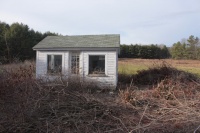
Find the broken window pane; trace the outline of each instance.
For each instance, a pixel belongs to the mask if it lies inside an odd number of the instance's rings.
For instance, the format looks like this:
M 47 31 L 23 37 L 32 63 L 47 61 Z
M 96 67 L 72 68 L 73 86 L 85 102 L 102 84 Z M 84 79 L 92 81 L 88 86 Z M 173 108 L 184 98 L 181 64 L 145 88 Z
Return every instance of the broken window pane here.
M 47 59 L 48 57 L 48 63 L 47 72 L 50 73 L 61 73 L 62 69 L 62 55 L 48 55 Z
M 105 55 L 97 55 L 99 56 L 95 55 L 90 55 L 89 58 L 89 74 L 105 74 Z

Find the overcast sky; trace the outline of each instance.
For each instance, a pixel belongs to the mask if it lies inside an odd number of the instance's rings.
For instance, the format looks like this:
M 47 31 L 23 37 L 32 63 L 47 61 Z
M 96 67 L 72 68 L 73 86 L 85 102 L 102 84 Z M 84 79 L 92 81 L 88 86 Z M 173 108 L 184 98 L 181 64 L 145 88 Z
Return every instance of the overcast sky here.
M 59 33 L 63 35 L 104 34 L 121 34 L 121 44 L 133 44 L 137 43 L 142 44 L 163 44 L 170 46 L 174 43 L 184 38 L 188 38 L 191 34 L 200 38 L 200 0 L 0 0 L 0 21 L 2 21 L 11 24 L 15 22 L 26 24 L 31 28 L 37 31 L 44 32 L 49 31 Z

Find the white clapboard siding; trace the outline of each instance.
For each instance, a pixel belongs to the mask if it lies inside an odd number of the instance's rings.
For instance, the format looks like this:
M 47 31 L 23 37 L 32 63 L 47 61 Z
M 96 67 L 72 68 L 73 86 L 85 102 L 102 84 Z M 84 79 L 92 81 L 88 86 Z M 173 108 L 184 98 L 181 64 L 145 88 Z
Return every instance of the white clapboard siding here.
M 40 76 L 44 76 L 46 74 L 47 70 L 47 58 L 45 52 L 37 51 L 36 57 L 37 55 L 36 59 L 37 57 L 36 62 L 36 77 L 39 78 Z
M 79 65 L 79 70 L 80 76 L 83 76 L 84 72 L 84 68 L 83 70 L 84 66 L 84 64 L 83 55 L 84 51 L 80 52 L 80 56 L 79 60 L 80 58 Z
M 63 60 L 64 66 L 62 72 L 63 70 L 63 75 L 67 75 L 65 76 L 69 75 L 70 70 L 68 69 L 70 68 L 69 61 L 69 52 L 67 51 L 65 52 L 64 53 L 64 59 Z
M 107 57 L 107 63 L 108 61 L 107 65 L 108 75 L 112 76 L 111 75 L 117 76 L 116 75 L 116 64 L 117 66 L 116 61 L 116 52 L 108 52 Z

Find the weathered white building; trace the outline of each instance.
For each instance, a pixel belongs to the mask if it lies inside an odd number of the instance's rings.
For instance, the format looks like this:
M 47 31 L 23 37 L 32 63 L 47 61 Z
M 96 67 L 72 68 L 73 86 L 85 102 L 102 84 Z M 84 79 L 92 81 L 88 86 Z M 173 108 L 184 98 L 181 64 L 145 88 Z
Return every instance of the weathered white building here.
M 66 36 L 48 36 L 32 48 L 36 51 L 36 78 L 51 77 L 53 78 L 61 75 L 66 77 L 70 77 L 74 75 L 82 77 L 83 79 L 87 79 L 96 81 L 103 85 L 112 86 L 116 87 L 117 83 L 118 71 L 118 55 L 120 43 L 120 35 L 116 34 L 110 34 L 106 35 L 88 35 Z

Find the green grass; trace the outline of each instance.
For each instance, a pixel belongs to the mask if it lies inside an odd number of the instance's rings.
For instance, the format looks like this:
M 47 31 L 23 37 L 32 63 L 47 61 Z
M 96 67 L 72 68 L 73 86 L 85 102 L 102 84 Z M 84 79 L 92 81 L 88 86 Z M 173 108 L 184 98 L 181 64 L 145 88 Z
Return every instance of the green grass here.
M 143 66 L 135 64 L 128 64 L 124 65 L 119 65 L 118 70 L 119 74 L 137 74 L 137 71 L 142 70 L 148 69 L 148 67 L 144 65 Z
M 177 69 L 181 70 L 194 74 L 198 75 L 200 78 L 200 68 L 192 67 L 187 67 L 181 66 L 183 67 L 177 67 Z
M 196 60 L 155 60 L 137 59 L 127 59 L 123 60 L 120 60 L 118 64 L 118 70 L 119 74 L 137 74 L 137 71 L 144 70 L 149 69 L 147 68 L 153 67 L 155 66 L 163 63 L 163 61 L 171 66 L 184 71 L 198 75 L 200 78 L 200 61 Z

